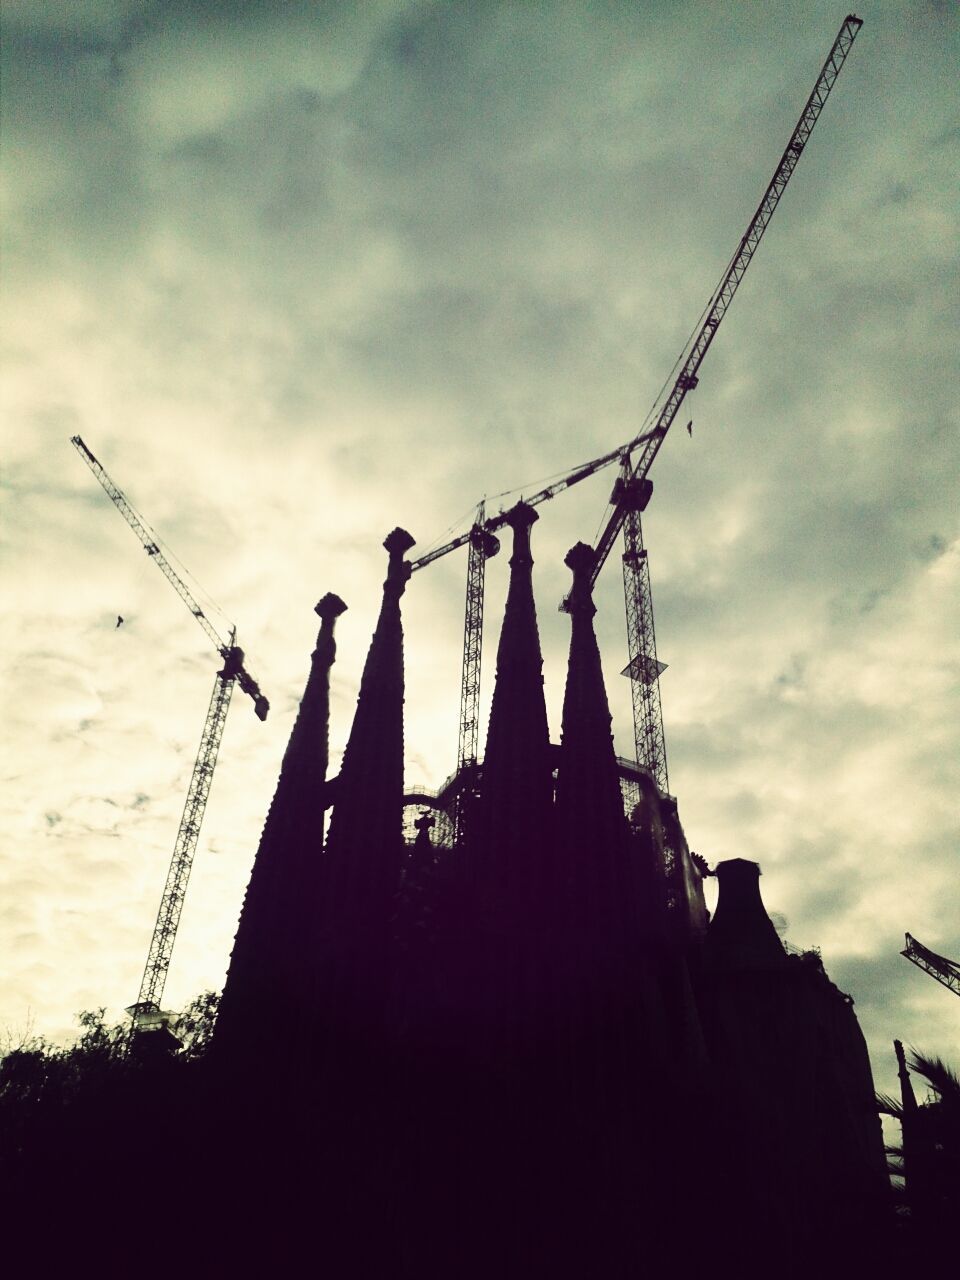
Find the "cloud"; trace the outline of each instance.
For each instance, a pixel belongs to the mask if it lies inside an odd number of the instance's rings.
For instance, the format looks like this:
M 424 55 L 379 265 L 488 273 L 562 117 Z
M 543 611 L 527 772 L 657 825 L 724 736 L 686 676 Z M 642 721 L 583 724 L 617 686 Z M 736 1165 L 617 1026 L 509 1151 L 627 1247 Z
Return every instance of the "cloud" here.
M 548 20 L 532 5 L 102 3 L 7 5 L 4 20 L 5 294 L 19 321 L 5 335 L 5 717 L 10 743 L 0 866 L 22 955 L 0 1017 L 66 1033 L 76 1008 L 134 1000 L 218 657 L 67 442 L 80 433 L 163 540 L 221 604 L 209 614 L 225 632 L 232 620 L 274 710 L 262 726 L 239 694 L 228 723 L 167 989 L 171 1005 L 222 979 L 243 890 L 315 641 L 314 602 L 328 589 L 346 598 L 333 685 L 332 766 L 345 740 L 384 573 L 383 535 L 399 522 L 426 548 L 491 493 L 541 482 L 632 437 L 676 358 L 771 174 L 837 26 L 831 6 L 559 5 Z M 949 478 L 957 473 L 955 131 L 946 128 L 958 24 L 930 7 L 875 4 L 688 403 L 695 430 L 664 443 L 643 528 L 651 560 L 671 782 L 692 844 L 707 857 L 756 857 L 769 901 L 856 1000 L 882 1079 L 893 1034 L 951 1053 L 940 989 L 896 956 L 905 927 L 948 954 L 960 955 L 947 915 L 956 834 L 957 509 Z M 405 595 L 408 775 L 435 786 L 455 763 L 465 562 L 460 554 L 416 574 Z M 533 546 L 551 728 L 558 734 L 569 623 L 555 609 L 569 582 L 562 555 L 599 526 L 613 477 L 603 474 L 542 507 Z M 620 751 L 631 742 L 616 554 L 598 585 L 598 626 Z M 507 570 L 505 553 L 489 563 L 483 686 L 488 697 Z

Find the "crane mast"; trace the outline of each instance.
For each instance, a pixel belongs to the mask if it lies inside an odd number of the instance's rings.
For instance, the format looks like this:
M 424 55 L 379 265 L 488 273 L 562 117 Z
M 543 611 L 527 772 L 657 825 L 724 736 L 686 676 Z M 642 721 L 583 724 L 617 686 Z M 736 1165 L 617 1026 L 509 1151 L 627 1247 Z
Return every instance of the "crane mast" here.
M 135 1032 L 160 1024 L 160 1006 L 213 775 L 235 683 L 252 698 L 256 715 L 264 722 L 270 705 L 244 664 L 244 653 L 236 643 L 236 630 L 232 627 L 228 640 L 221 637 L 190 590 L 160 548 L 159 541 L 80 437 L 72 436 L 71 441 L 150 556 L 181 597 L 223 659 L 223 666 L 217 673 L 154 928 L 136 1003 L 129 1008 Z
M 497 554 L 500 547 L 499 541 L 491 531 L 485 528 L 485 502 L 478 505 L 474 527 L 470 530 L 465 605 L 457 768 L 460 785 L 457 791 L 453 815 L 455 839 L 458 843 L 463 839 L 468 806 L 476 790 L 478 779 L 479 708 L 485 577 L 486 560 Z
M 200 742 L 148 952 L 137 1000 L 130 1010 L 135 1028 L 148 1023 L 158 1015 L 206 805 L 237 673 L 239 650 L 233 649 L 221 670 L 217 672 Z
M 624 523 L 623 583 L 628 635 L 637 637 L 635 656 L 621 673 L 630 679 L 636 760 L 645 767 L 661 792 L 667 795 L 669 786 L 659 682 L 659 678 L 666 665 L 657 659 L 654 620 L 648 556 L 643 541 L 640 514 L 653 489 L 649 480 L 638 484 Z

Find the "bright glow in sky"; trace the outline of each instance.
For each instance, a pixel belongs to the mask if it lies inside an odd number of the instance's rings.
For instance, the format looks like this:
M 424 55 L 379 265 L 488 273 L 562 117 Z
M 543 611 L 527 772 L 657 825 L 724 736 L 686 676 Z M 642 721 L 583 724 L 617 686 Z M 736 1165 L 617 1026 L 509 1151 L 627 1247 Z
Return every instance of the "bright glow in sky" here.
M 78 432 L 158 533 L 227 611 L 274 711 L 263 726 L 239 693 L 231 711 L 165 996 L 171 1008 L 222 982 L 242 896 L 313 647 L 316 599 L 334 590 L 350 605 L 339 624 L 331 748 L 342 750 L 379 598 L 385 533 L 399 523 L 426 549 L 485 495 L 538 483 L 633 436 L 756 207 L 844 14 L 832 4 L 373 3 L 353 5 L 11 0 L 4 6 L 3 725 L 0 1026 L 67 1036 L 75 1011 L 104 1004 L 116 1015 L 135 997 L 217 663 L 205 640 L 68 442 Z M 768 907 L 786 915 L 794 943 L 820 946 L 830 976 L 855 998 L 881 1085 L 893 1087 L 892 1037 L 957 1060 L 956 999 L 897 955 L 906 929 L 934 949 L 958 958 L 958 544 L 956 10 L 946 3 L 866 4 L 864 27 L 687 405 L 656 466 L 644 534 L 651 558 L 671 785 L 692 847 L 709 859 L 756 858 Z M 459 553 L 415 576 L 405 596 L 408 778 L 436 785 L 455 764 L 465 557 Z M 568 584 L 565 550 L 595 536 L 613 478 L 607 472 L 541 509 L 533 540 L 550 723 L 558 736 L 568 622 L 555 609 Z M 615 555 L 598 586 L 598 624 L 620 753 L 631 750 L 621 587 Z M 486 698 L 508 570 L 503 555 L 488 566 Z

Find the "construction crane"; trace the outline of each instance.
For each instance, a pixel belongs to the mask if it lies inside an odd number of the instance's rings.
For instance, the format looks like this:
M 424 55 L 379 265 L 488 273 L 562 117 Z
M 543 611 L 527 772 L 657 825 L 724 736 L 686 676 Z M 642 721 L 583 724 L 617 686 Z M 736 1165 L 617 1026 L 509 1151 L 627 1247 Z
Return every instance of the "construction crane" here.
M 176 590 L 215 647 L 224 664 L 217 673 L 194 766 L 140 986 L 137 1002 L 128 1008 L 135 1033 L 162 1026 L 160 1006 L 178 926 L 233 689 L 236 683 L 252 699 L 256 716 L 264 722 L 270 706 L 245 666 L 243 651 L 237 645 L 235 628 L 223 639 L 160 547 L 159 540 L 117 487 L 79 435 L 71 437 L 71 441 L 154 562 Z
M 697 387 L 699 369 L 766 230 L 863 22 L 854 15 L 847 15 L 759 205 L 708 304 L 702 322 L 678 361 L 679 371 L 665 398 L 656 402 L 646 420 L 653 425 L 640 439 L 639 453 L 624 458 L 610 501 L 612 508 L 599 539 L 590 583 L 595 582 L 621 530 L 624 535 L 623 570 L 628 640 L 628 662 L 622 673 L 631 680 L 636 758 L 665 794 L 669 786 L 658 677 L 665 667 L 657 659 L 647 554 L 643 545 L 640 516 L 651 496 L 652 486 L 646 476 L 688 392 Z
M 810 135 L 863 21 L 850 14 L 843 24 L 759 206 L 708 305 L 703 322 L 677 362 L 681 369 L 665 401 L 655 403 L 643 429 L 627 444 L 577 468 L 558 481 L 525 500 L 535 506 L 618 460 L 622 470 L 611 495 L 612 511 L 597 545 L 598 556 L 590 581 L 594 583 L 622 527 L 625 538 L 623 562 L 629 660 L 622 674 L 631 678 L 636 759 L 666 794 L 668 779 L 658 677 L 666 667 L 657 658 L 647 553 L 643 545 L 640 517 L 653 491 L 646 475 L 688 391 L 697 387 L 697 373 Z M 481 501 L 470 529 L 410 564 L 414 572 L 464 545 L 469 545 L 464 630 L 457 773 L 454 777 L 461 795 L 476 775 L 478 741 L 481 650 L 486 560 L 500 549 L 494 533 L 505 524 L 505 512 L 489 518 Z M 457 802 L 456 835 L 461 835 L 462 803 Z
M 905 949 L 900 954 L 929 974 L 955 994 L 960 996 L 960 964 L 937 954 L 922 945 L 908 933 L 905 933 Z

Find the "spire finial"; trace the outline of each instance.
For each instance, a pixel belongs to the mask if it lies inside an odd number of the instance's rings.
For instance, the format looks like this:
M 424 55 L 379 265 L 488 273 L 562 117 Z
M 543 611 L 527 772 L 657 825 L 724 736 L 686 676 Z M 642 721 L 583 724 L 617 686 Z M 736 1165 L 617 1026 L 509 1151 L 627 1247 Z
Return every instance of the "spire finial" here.
M 573 574 L 573 582 L 568 599 L 567 611 L 587 613 L 591 616 L 595 615 L 596 609 L 592 596 L 592 587 L 590 576 L 596 563 L 596 553 L 592 547 L 583 542 L 578 542 L 568 552 L 564 560 L 565 565 L 570 568 Z
M 514 533 L 513 553 L 509 562 L 511 566 L 532 564 L 530 529 L 539 518 L 538 514 L 532 506 L 521 500 L 505 514 L 505 521 Z
M 385 593 L 391 598 L 397 600 L 403 593 L 412 571 L 409 563 L 403 559 L 404 553 L 415 545 L 415 539 L 404 529 L 397 527 L 388 534 L 383 543 L 384 548 L 388 551 L 389 557 L 387 576 L 384 586 Z
M 345 602 L 336 594 L 327 592 L 315 606 L 314 610 L 323 622 L 334 622 L 347 608 Z
M 336 647 L 334 636 L 334 626 L 337 618 L 348 608 L 340 597 L 332 593 L 326 593 L 316 605 L 314 610 L 321 620 L 314 656 L 317 661 L 328 667 L 335 661 Z

